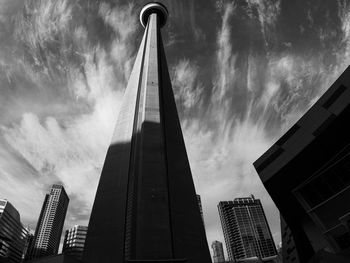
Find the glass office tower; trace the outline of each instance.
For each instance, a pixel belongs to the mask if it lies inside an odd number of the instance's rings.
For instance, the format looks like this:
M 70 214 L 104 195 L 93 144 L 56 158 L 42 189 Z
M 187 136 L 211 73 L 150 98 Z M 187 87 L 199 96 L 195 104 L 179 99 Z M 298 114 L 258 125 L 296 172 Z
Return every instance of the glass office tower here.
M 249 197 L 241 198 L 237 198 L 231 201 L 220 202 L 218 206 L 221 221 L 229 258 L 231 260 L 240 260 L 252 258 L 257 258 L 263 260 L 274 259 L 277 255 L 277 253 L 271 233 L 260 201 L 252 195 Z

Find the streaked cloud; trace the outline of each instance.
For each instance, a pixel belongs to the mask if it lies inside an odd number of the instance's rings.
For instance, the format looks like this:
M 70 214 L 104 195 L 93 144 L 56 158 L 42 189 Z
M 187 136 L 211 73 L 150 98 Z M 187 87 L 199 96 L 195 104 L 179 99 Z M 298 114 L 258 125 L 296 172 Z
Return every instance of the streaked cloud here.
M 263 36 L 266 45 L 271 44 L 271 42 L 275 41 L 275 26 L 277 19 L 280 14 L 281 2 L 280 0 L 269 1 L 253 0 L 248 0 L 247 2 L 250 9 L 249 14 L 252 18 L 254 13 L 254 9 L 257 10 L 257 14 L 259 22 L 260 22 L 261 32 Z
M 11 40 L 16 52 L 9 63 L 4 57 L 0 59 L 2 63 L 8 63 L 11 71 L 5 81 L 4 95 L 16 102 L 14 106 L 7 107 L 5 112 L 7 116 L 14 113 L 16 117 L 1 119 L 1 144 L 5 146 L 1 153 L 2 160 L 9 159 L 13 161 L 1 165 L 1 179 L 0 192 L 11 201 L 18 199 L 18 189 L 23 189 L 22 196 L 27 202 L 12 201 L 22 214 L 22 219 L 34 229 L 44 195 L 52 183 L 63 183 L 71 199 L 66 225 L 71 226 L 78 223 L 87 224 L 104 158 L 111 138 L 135 50 L 133 36 L 136 31 L 136 16 L 132 9 L 132 5 L 111 6 L 103 3 L 94 11 L 97 19 L 102 19 L 104 30 L 109 30 L 114 37 L 109 44 L 101 45 L 90 38 L 91 28 L 87 28 L 83 20 L 73 18 L 77 15 L 81 17 L 84 10 L 77 1 L 27 1 L 23 7 L 17 11 L 16 18 L 13 23 L 14 32 L 5 32 Z M 17 94 L 13 94 L 13 89 L 18 90 Z M 16 108 L 24 102 L 24 106 Z
M 180 106 L 183 106 L 183 111 L 187 111 L 194 107 L 200 107 L 199 105 L 201 97 L 202 90 L 200 84 L 197 79 L 198 70 L 198 66 L 194 63 L 188 60 L 184 59 L 179 61 L 177 65 L 175 66 L 173 76 L 172 83 L 174 91 L 175 98 Z
M 114 30 L 117 37 L 112 41 L 111 46 L 111 54 L 113 58 L 115 63 L 114 68 L 115 73 L 120 77 L 123 75 L 124 81 L 127 81 L 132 68 L 131 62 L 133 61 L 132 56 L 134 49 L 130 44 L 133 43 L 132 37 L 138 28 L 138 18 L 134 9 L 134 5 L 132 4 L 127 5 L 112 9 L 110 5 L 102 2 L 99 9 L 99 13 L 103 18 L 106 24 L 110 25 Z
M 183 120 L 184 134 L 193 173 L 198 192 L 203 195 L 204 210 L 209 242 L 215 239 L 223 240 L 221 232 L 216 205 L 220 200 L 229 200 L 252 193 L 263 202 L 276 243 L 280 243 L 280 235 L 278 211 L 263 186 L 252 165 L 255 160 L 268 149 L 273 142 L 298 120 L 315 101 L 344 70 L 346 48 L 336 50 L 340 58 L 334 66 L 324 59 L 329 51 L 325 46 L 319 46 L 324 48 L 306 55 L 302 54 L 290 43 L 277 48 L 272 45 L 276 38 L 278 21 L 281 10 L 281 2 L 249 1 L 248 8 L 242 9 L 242 2 L 223 2 L 217 4 L 221 17 L 221 23 L 216 40 L 216 71 L 211 80 L 213 85 L 210 101 L 207 105 L 201 105 L 204 112 L 203 117 L 197 119 L 191 118 Z M 237 28 L 251 30 L 250 23 L 234 24 L 231 19 L 242 16 L 243 9 L 252 23 L 258 18 L 253 13 L 257 12 L 263 38 L 266 43 L 266 48 L 251 44 L 252 40 L 248 38 L 245 46 L 240 46 L 243 39 L 237 39 Z M 346 31 L 346 12 L 341 16 L 343 36 L 340 42 L 347 43 Z M 200 76 L 200 69 L 192 76 Z
M 215 87 L 213 98 L 220 100 L 224 97 L 226 93 L 225 94 L 226 89 L 230 88 L 229 85 L 234 77 L 235 75 L 234 69 L 235 61 L 236 57 L 232 54 L 231 35 L 231 26 L 229 22 L 229 17 L 233 14 L 234 8 L 234 3 L 229 3 L 223 8 L 224 10 L 222 25 L 217 37 L 217 44 L 218 48 L 217 55 L 218 77 L 218 81 Z

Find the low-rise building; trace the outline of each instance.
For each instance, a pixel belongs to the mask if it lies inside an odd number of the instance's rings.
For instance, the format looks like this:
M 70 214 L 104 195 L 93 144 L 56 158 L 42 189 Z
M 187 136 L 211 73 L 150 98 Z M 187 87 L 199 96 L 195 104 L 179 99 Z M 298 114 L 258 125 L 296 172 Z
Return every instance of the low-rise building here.
M 61 251 L 65 254 L 70 255 L 75 258 L 81 260 L 83 255 L 84 246 L 88 229 L 88 227 L 86 226 L 77 225 L 67 230 L 66 229 L 63 247 L 63 251 Z

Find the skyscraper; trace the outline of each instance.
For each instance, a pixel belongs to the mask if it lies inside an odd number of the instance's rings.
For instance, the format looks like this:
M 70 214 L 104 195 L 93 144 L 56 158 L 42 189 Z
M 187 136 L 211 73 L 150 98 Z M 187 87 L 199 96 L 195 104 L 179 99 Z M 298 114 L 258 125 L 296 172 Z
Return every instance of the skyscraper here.
M 20 221 L 20 214 L 12 204 L 8 201 L 4 199 L 0 199 L 0 262 L 21 262 L 23 255 L 28 236 L 28 232 L 23 226 Z
M 223 230 L 229 258 L 231 260 L 240 260 L 252 258 L 256 258 L 264 260 L 272 259 L 276 257 L 277 253 L 271 233 L 260 201 L 259 199 L 255 199 L 253 195 L 251 197 L 239 198 L 234 199 L 234 201 L 228 201 L 220 202 L 218 206 L 219 213 Z
M 45 256 L 57 254 L 60 242 L 62 231 L 67 210 L 69 201 L 68 195 L 67 195 L 63 186 L 54 184 L 51 189 L 49 194 L 46 194 L 40 215 L 35 232 L 33 253 L 30 258 L 35 258 Z
M 207 263 L 211 261 L 204 228 L 199 210 L 193 182 L 171 84 L 160 30 L 166 23 L 169 11 L 160 3 L 149 3 L 141 10 L 140 20 L 145 29 L 142 41 L 130 76 L 117 122 L 114 135 L 106 156 L 89 223 L 83 258 L 85 263 L 96 262 L 168 262 Z
M 319 258 L 328 251 L 330 257 L 346 255 L 345 251 L 350 251 L 350 212 L 348 203 L 350 199 L 350 129 L 348 124 L 350 117 L 350 66 L 344 72 L 306 113 L 253 164 L 265 186 L 284 219 L 282 235 L 293 235 L 293 239 L 287 238 L 282 239 L 289 245 L 282 244 L 284 262 L 308 262 L 312 257 Z M 350 262 L 350 256 L 346 256 L 345 262 Z M 290 253 L 283 250 L 290 248 Z M 291 246 L 292 240 L 296 246 Z M 297 251 L 292 253 L 292 249 Z
M 216 263 L 221 263 L 225 262 L 223 246 L 221 242 L 217 241 L 213 241 L 211 246 L 213 251 L 213 262 Z
M 80 260 L 82 259 L 85 241 L 86 239 L 87 230 L 88 230 L 87 226 L 75 225 L 75 226 L 67 230 L 66 229 L 65 236 L 63 246 L 63 251 L 61 251 L 65 254 L 70 255 Z

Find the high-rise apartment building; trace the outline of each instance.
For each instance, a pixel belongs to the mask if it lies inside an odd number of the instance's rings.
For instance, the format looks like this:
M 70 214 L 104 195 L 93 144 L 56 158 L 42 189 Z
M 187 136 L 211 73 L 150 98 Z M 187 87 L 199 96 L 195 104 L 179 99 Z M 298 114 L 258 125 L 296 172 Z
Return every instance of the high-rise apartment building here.
M 85 244 L 83 260 L 87 263 L 132 262 L 167 262 L 210 263 L 211 259 L 199 208 L 192 176 L 177 111 L 161 35 L 161 27 L 165 26 L 169 13 L 164 5 L 153 2 L 144 6 L 140 13 L 140 21 L 145 30 L 125 92 L 112 140 L 107 153 L 96 194 L 88 227 L 88 232 Z
M 63 246 L 63 251 L 61 251 L 65 254 L 70 255 L 75 258 L 81 260 L 83 255 L 84 246 L 88 228 L 87 226 L 86 226 L 77 225 L 67 230 L 66 229 L 65 236 Z
M 69 201 L 68 195 L 67 195 L 63 186 L 54 184 L 52 187 L 49 194 L 46 194 L 45 198 L 35 232 L 33 252 L 30 258 L 35 258 L 45 256 L 57 254 L 60 242 L 62 231 L 67 210 Z
M 213 262 L 216 263 L 221 263 L 225 262 L 223 246 L 222 242 L 217 241 L 213 241 L 211 246 L 213 251 Z
M 12 204 L 8 201 L 4 199 L 0 199 L 0 262 L 21 262 L 22 260 L 26 244 L 27 244 L 28 232 L 23 226 L 20 221 L 20 214 Z
M 257 258 L 263 260 L 271 260 L 277 256 L 277 252 L 274 243 L 260 200 L 256 199 L 252 196 L 243 198 L 237 198 L 232 201 L 219 202 L 218 208 L 224 235 L 228 254 L 229 260 L 240 260 L 252 258 Z
M 348 124 L 350 117 L 350 66 L 344 72 L 306 113 L 253 164 L 270 195 L 284 219 L 282 235 L 292 235 L 294 239 L 284 238 L 282 248 L 285 262 L 307 262 L 313 258 L 319 258 L 329 252 L 329 257 L 347 257 L 346 262 L 350 262 L 350 212 L 349 208 L 350 192 L 350 129 Z M 290 247 L 292 240 L 295 246 Z M 340 258 L 332 261 L 340 262 Z M 289 241 L 288 246 L 284 243 Z M 289 252 L 284 250 L 289 248 Z

